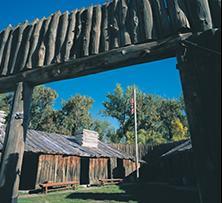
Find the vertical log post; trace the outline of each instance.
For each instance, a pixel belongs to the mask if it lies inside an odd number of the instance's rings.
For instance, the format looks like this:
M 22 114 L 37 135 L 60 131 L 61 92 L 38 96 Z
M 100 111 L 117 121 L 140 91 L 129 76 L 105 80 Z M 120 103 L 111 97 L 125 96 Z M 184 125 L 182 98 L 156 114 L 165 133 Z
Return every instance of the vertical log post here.
M 188 0 L 183 2 L 187 4 L 188 9 L 190 13 L 190 17 L 191 27 L 192 31 L 196 33 L 196 32 L 200 32 L 211 29 L 213 28 L 212 19 L 209 5 L 208 0 Z
M 17 86 L 14 97 L 13 104 L 11 112 L 10 119 L 7 126 L 5 139 L 3 153 L 1 162 L 0 173 L 0 192 L 1 202 L 8 203 L 13 203 L 17 202 L 19 185 L 21 172 L 22 163 L 25 145 L 26 136 L 29 120 L 29 112 L 31 101 L 32 92 L 32 88 L 26 83 L 20 82 Z
M 220 54 L 221 50 L 221 32 L 218 30 L 210 30 L 198 35 L 194 36 L 190 39 L 184 42 L 184 49 L 182 54 L 178 58 L 178 67 L 180 71 L 186 107 L 190 128 L 196 171 L 197 182 L 200 194 L 201 203 L 216 203 L 220 202 L 220 173 L 221 169 L 220 165 L 221 155 L 220 151 L 221 149 L 221 103 L 221 58 Z

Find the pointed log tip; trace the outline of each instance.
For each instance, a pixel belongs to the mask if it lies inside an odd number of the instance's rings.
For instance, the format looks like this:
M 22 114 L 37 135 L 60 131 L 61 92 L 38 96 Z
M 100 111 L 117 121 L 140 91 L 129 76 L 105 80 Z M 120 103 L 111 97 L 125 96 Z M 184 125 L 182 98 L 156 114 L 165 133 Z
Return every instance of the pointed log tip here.
M 69 11 L 65 11 L 63 14 L 63 16 L 68 15 L 71 13 Z
M 9 24 L 7 28 L 8 29 L 12 29 L 13 28 L 12 24 Z
M 60 10 L 56 11 L 57 12 L 53 15 L 61 15 L 62 14 Z
M 35 18 L 32 22 L 31 24 L 34 24 L 38 22 L 39 20 L 40 22 L 39 18 Z

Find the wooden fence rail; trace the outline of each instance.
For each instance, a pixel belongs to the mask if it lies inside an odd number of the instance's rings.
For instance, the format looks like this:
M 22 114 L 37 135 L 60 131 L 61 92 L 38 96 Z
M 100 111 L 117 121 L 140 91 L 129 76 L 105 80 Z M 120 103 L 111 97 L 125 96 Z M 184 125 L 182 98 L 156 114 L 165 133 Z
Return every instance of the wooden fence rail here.
M 157 145 L 147 144 L 140 144 L 138 145 L 139 153 L 139 159 L 142 160 L 147 160 L 145 161 L 156 159 L 154 158 L 159 158 L 160 156 L 173 148 L 178 145 L 184 142 L 185 141 L 178 141 L 180 142 L 175 142 L 164 144 Z M 133 144 L 111 144 L 112 147 L 117 149 L 131 156 L 135 157 L 136 152 L 135 149 L 135 145 Z

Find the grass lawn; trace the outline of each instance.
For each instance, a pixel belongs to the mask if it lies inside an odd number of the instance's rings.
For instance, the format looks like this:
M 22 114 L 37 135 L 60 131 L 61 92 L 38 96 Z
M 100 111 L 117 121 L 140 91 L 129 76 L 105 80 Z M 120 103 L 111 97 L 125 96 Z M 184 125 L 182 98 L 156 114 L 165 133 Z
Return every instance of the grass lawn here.
M 199 203 L 199 199 L 198 192 L 196 188 L 187 188 L 172 186 L 167 184 L 157 183 L 146 183 L 144 184 L 134 184 L 115 186 L 111 186 L 88 188 L 80 188 L 75 191 L 55 192 L 50 193 L 46 195 L 43 194 L 27 196 L 20 197 L 18 203 Z
M 137 203 L 137 201 L 134 201 L 132 196 L 128 194 L 118 186 L 114 185 L 110 186 L 109 186 L 94 188 L 80 188 L 75 191 L 59 192 L 53 192 L 46 195 L 33 195 L 22 197 L 20 197 L 18 203 L 103 203 L 101 202 L 108 203 L 120 203 L 118 202 L 125 203 Z

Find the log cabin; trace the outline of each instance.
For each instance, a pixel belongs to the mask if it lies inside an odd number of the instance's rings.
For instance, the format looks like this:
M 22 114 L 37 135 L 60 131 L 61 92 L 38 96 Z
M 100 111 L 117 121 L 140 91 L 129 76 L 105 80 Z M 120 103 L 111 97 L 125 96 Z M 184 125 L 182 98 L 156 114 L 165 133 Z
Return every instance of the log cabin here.
M 76 140 L 74 136 L 66 136 L 53 133 L 49 133 L 32 130 L 28 130 L 28 134 L 26 142 L 24 158 L 23 159 L 23 165 L 21 175 L 20 190 L 30 190 L 37 189 L 41 183 L 48 181 L 56 182 L 77 181 L 85 185 L 91 185 L 98 184 L 100 179 L 119 178 L 124 178 L 128 176 L 136 170 L 136 164 L 133 157 L 126 154 L 98 140 L 98 147 L 89 147 L 81 146 Z M 0 155 L 3 150 L 4 136 L 3 133 L 0 137 Z

